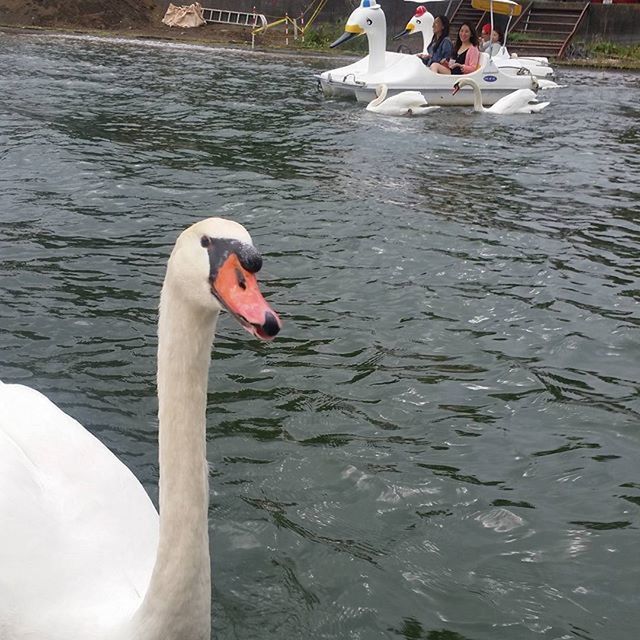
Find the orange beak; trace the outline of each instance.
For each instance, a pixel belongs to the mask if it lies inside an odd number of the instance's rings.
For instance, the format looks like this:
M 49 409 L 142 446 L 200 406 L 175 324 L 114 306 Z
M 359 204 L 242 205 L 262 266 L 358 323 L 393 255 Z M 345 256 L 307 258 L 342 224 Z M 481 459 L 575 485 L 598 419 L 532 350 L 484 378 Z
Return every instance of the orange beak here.
M 282 325 L 280 319 L 267 303 L 260 291 L 255 275 L 242 267 L 236 254 L 231 253 L 219 268 L 215 277 L 211 283 L 211 291 L 220 302 L 241 324 L 249 333 L 263 340 L 271 340 L 279 331 Z

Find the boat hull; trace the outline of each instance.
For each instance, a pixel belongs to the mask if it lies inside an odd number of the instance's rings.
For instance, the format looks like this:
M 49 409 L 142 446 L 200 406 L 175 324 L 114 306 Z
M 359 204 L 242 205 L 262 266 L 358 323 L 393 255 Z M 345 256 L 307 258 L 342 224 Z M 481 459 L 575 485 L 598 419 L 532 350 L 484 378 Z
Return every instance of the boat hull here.
M 374 74 L 353 70 L 352 66 L 325 72 L 317 76 L 323 93 L 329 97 L 354 99 L 360 102 L 369 102 L 376 97 L 376 88 L 381 84 L 387 84 L 389 96 L 405 91 L 418 91 L 423 94 L 429 104 L 443 106 L 466 106 L 474 104 L 473 91 L 467 88 L 453 94 L 453 86 L 462 76 L 436 74 L 431 71 L 415 56 L 405 55 L 383 71 Z M 475 80 L 481 90 L 484 106 L 490 106 L 502 97 L 516 90 L 525 88 L 537 91 L 538 87 L 535 77 L 527 72 L 509 74 L 505 73 L 489 61 L 476 71 L 466 76 Z

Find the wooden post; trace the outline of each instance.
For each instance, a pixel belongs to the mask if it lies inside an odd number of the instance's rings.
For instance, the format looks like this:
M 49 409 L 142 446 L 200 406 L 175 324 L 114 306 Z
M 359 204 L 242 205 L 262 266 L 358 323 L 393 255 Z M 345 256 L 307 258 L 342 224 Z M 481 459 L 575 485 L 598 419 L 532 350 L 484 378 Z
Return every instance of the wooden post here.
M 251 39 L 251 44 L 252 50 L 254 49 L 255 45 L 255 30 L 257 22 L 256 8 L 257 7 L 253 6 L 253 23 Z

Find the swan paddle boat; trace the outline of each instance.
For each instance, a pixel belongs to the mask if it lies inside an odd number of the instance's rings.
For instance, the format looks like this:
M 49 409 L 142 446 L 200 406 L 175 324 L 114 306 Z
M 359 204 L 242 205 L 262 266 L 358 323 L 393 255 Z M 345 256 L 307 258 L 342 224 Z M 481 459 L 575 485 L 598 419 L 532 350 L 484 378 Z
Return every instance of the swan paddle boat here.
M 506 46 L 502 45 L 498 54 L 491 56 L 493 61 L 498 68 L 508 74 L 514 75 L 529 72 L 538 78 L 552 79 L 555 74 L 547 59 L 543 57 L 520 57 L 510 55 Z M 418 6 L 415 13 L 406 26 L 405 30 L 392 38 L 396 40 L 408 34 L 422 34 L 423 40 L 423 48 L 421 53 L 427 53 L 427 48 L 433 37 L 433 28 L 434 16 L 423 6 Z M 505 44 L 511 17 L 521 14 L 521 6 L 517 3 L 510 0 L 472 0 L 472 6 L 477 9 L 490 12 L 492 25 L 493 23 L 493 14 L 496 13 L 509 16 L 509 21 L 505 30 L 504 40 Z M 423 0 L 411 0 L 415 1 L 425 1 Z
M 405 91 L 420 91 L 430 105 L 473 105 L 473 95 L 468 91 L 452 94 L 452 88 L 459 76 L 433 73 L 417 56 L 386 51 L 386 20 L 383 10 L 376 0 L 361 0 L 360 4 L 348 18 L 344 34 L 330 46 L 336 47 L 358 35 L 367 34 L 370 54 L 352 64 L 324 72 L 317 77 L 325 96 L 351 97 L 360 102 L 370 102 L 376 98 L 376 88 L 381 84 L 387 85 L 389 97 Z M 467 76 L 472 77 L 481 88 L 484 104 L 489 105 L 511 92 L 524 88 L 537 92 L 538 86 L 535 76 L 527 72 L 516 74 L 508 74 L 500 70 L 487 54 L 482 52 L 478 69 Z

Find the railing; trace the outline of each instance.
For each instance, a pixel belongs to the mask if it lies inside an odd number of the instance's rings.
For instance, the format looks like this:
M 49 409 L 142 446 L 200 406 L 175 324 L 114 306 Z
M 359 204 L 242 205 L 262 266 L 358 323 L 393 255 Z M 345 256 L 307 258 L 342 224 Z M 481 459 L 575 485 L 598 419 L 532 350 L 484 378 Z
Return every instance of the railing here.
M 525 20 L 526 15 L 525 32 L 528 25 L 529 15 L 530 15 L 533 4 L 531 1 L 522 11 L 515 21 L 511 27 L 510 32 L 513 33 L 521 21 Z
M 267 20 L 265 15 L 256 13 L 223 10 L 208 8 L 203 8 L 202 11 L 204 20 L 208 23 L 218 23 L 249 27 L 254 29 L 259 23 L 263 27 L 267 25 Z
M 580 15 L 573 28 L 571 32 L 565 40 L 560 50 L 557 55 L 558 58 L 562 58 L 570 42 L 587 12 L 590 4 L 588 1 L 584 6 Z

